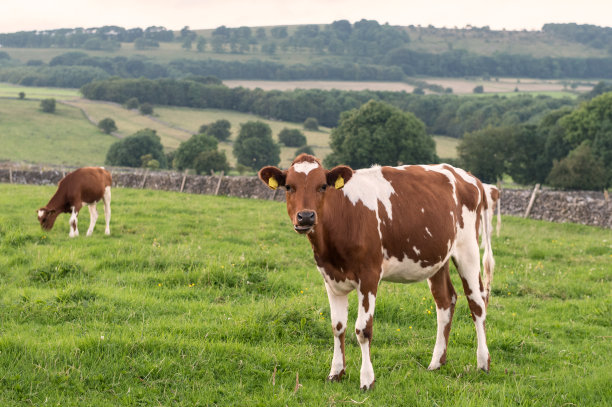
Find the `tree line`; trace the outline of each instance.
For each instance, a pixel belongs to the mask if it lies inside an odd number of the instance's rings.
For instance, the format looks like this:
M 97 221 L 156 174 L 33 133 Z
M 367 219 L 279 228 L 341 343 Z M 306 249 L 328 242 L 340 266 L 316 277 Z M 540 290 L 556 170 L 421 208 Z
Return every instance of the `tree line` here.
M 316 90 L 264 91 L 260 89 L 230 88 L 216 82 L 213 78 L 195 77 L 187 80 L 165 79 L 118 79 L 95 81 L 81 87 L 81 92 L 85 98 L 123 103 L 132 98 L 156 105 L 169 105 L 199 108 L 215 108 L 256 114 L 267 118 L 300 123 L 313 116 L 322 126 L 335 127 L 342 112 L 356 108 L 371 100 L 383 101 L 403 110 L 412 112 L 425 123 L 430 134 L 460 137 L 465 133 L 490 126 L 513 125 L 524 123 L 533 123 L 548 112 L 566 106 L 573 106 L 577 102 L 568 98 L 553 98 L 546 96 L 519 95 L 512 97 L 488 96 L 468 98 L 451 95 L 418 95 L 402 92 L 380 91 L 365 91 Z

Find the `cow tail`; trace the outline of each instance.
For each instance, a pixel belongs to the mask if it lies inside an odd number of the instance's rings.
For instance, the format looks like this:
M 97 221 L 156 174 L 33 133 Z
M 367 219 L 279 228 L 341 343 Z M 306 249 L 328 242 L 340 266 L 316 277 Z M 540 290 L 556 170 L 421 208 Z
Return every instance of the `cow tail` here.
M 488 211 L 493 209 L 491 208 L 487 208 L 483 205 L 481 216 L 482 227 L 483 233 L 482 240 L 484 244 L 484 251 L 482 260 L 483 266 L 483 275 L 485 295 L 485 304 L 488 306 L 490 295 L 491 286 L 495 264 L 494 258 L 493 257 L 491 241 L 492 226 L 489 222 L 488 215 Z
M 500 234 L 501 222 L 501 214 L 500 210 L 501 204 L 501 191 L 500 189 L 500 194 L 497 201 L 497 217 L 496 234 L 498 238 Z

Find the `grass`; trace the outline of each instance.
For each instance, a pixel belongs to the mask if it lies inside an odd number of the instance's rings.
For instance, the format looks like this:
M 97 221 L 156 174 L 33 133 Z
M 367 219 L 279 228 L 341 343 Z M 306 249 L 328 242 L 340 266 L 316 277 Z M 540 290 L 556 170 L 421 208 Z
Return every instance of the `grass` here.
M 505 217 L 501 236 L 493 240 L 497 263 L 487 327 L 492 366 L 489 375 L 476 370 L 476 337 L 464 296 L 460 296 L 450 339 L 448 364 L 435 373 L 426 370 L 435 340 L 435 313 L 427 285 L 382 284 L 377 298 L 372 358 L 377 377 L 376 388 L 366 394 L 359 390 L 360 351 L 354 335 L 347 335 L 347 374 L 341 383 L 325 382 L 333 351 L 327 298 L 307 240 L 292 231 L 283 203 L 144 190 L 114 189 L 111 236 L 103 236 L 102 216 L 92 238 L 68 239 L 67 215 L 60 216 L 53 231 L 43 232 L 35 220 L 35 210 L 47 202 L 55 188 L 0 184 L 0 309 L 0 405 L 110 405 L 339 405 L 359 403 L 365 406 L 392 405 L 606 405 L 612 397 L 611 380 L 612 347 L 610 339 L 612 231 L 572 224 L 559 224 Z M 356 296 L 350 296 L 349 332 L 354 327 Z M 79 221 L 82 234 L 88 226 L 88 212 L 83 210 Z M 461 293 L 456 271 L 451 271 L 456 289 Z
M 0 82 L 0 98 L 18 98 L 20 92 L 25 92 L 25 99 L 33 99 L 37 100 L 45 98 L 55 98 L 61 100 L 75 98 L 79 98 L 80 96 L 78 89 L 66 88 L 38 87 L 23 86 Z
M 101 132 L 98 128 L 87 121 L 79 109 L 61 104 L 56 104 L 56 112 L 52 114 L 41 112 L 40 107 L 40 102 L 28 99 L 24 100 L 0 99 L 0 122 L 1 126 L 0 137 L 0 160 L 21 161 L 61 165 L 103 165 L 108 147 L 118 139 Z

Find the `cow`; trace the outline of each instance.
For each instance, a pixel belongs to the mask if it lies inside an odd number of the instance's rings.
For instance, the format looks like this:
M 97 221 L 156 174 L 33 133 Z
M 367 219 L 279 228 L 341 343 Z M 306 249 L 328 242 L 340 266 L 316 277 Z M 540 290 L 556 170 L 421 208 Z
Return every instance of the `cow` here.
M 446 350 L 457 296 L 450 279 L 449 260 L 453 261 L 459 272 L 477 333 L 477 367 L 488 372 L 490 368 L 490 358 L 485 335 L 486 310 L 490 293 L 487 282 L 494 265 L 486 216 L 488 202 L 481 182 L 469 173 L 449 165 L 409 165 L 394 167 L 375 166 L 355 171 L 346 165 L 327 170 L 316 157 L 304 154 L 298 156 L 286 171 L 269 165 L 258 172 L 259 178 L 272 189 L 285 186 L 287 211 L 296 232 L 307 236 L 312 248 L 316 265 L 324 280 L 330 307 L 334 346 L 332 362 L 328 380 L 339 381 L 345 373 L 345 338 L 348 314 L 348 293 L 357 289 L 358 301 L 358 315 L 354 329 L 361 349 L 360 389 L 367 390 L 374 386 L 375 378 L 370 356 L 377 289 L 381 280 L 404 283 L 427 280 L 436 304 L 437 318 L 437 335 L 429 370 L 439 369 L 446 361 Z M 485 286 L 480 277 L 479 229 L 481 222 L 486 243 L 483 259 Z
M 111 201 L 111 191 L 112 177 L 108 171 L 100 167 L 84 167 L 71 172 L 59 181 L 57 190 L 46 206 L 38 209 L 38 219 L 43 230 L 51 230 L 58 215 L 62 213 L 71 213 L 69 221 L 70 228 L 69 237 L 75 237 L 79 235 L 77 220 L 78 214 L 83 205 L 87 203 L 90 214 L 90 223 L 86 236 L 91 236 L 98 217 L 97 202 L 102 199 L 104 203 L 105 222 L 106 222 L 105 234 L 110 235 Z

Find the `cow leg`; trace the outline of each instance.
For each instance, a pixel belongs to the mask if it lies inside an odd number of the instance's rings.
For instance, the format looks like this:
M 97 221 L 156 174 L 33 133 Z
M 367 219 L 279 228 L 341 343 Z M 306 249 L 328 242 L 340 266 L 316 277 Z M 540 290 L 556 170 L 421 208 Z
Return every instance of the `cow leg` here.
M 90 224 L 86 234 L 86 236 L 91 236 L 93 232 L 98 216 L 97 206 L 95 202 L 94 203 L 88 204 L 88 207 L 90 215 Z
M 372 339 L 373 327 L 373 317 L 374 313 L 377 288 L 377 284 L 365 284 L 362 280 L 358 292 L 358 299 L 359 303 L 358 310 L 358 317 L 355 325 L 357 338 L 361 348 L 362 356 L 362 362 L 360 374 L 360 389 L 365 390 L 373 388 L 375 381 L 375 377 L 370 357 L 370 348 Z
M 71 215 L 69 221 L 70 230 L 69 233 L 69 237 L 73 238 L 79 236 L 78 227 L 78 213 L 81 207 L 80 205 L 78 206 L 72 206 L 71 209 Z
M 348 315 L 348 295 L 336 295 L 326 282 L 326 288 L 330 306 L 332 329 L 334 336 L 334 350 L 330 373 L 327 380 L 334 381 L 339 381 L 345 373 L 345 337 Z
M 103 198 L 104 206 L 105 222 L 106 224 L 105 229 L 105 233 L 106 235 L 110 235 L 110 230 L 111 208 L 110 206 L 111 202 L 111 187 L 107 186 L 104 193 Z
M 449 337 L 457 296 L 451 281 L 449 271 L 449 262 L 447 262 L 435 275 L 428 279 L 428 283 L 436 304 L 437 320 L 437 330 L 436 343 L 433 352 L 431 362 L 428 369 L 433 370 L 439 369 L 441 365 L 445 364 Z
M 486 317 L 486 307 L 485 303 L 486 295 L 480 275 L 480 255 L 477 238 L 464 241 L 461 248 L 459 246 L 456 255 L 453 259 L 461 277 L 464 290 L 475 325 L 478 345 L 477 352 L 477 364 L 480 369 L 488 372 L 490 367 L 490 357 L 486 341 L 485 325 Z

